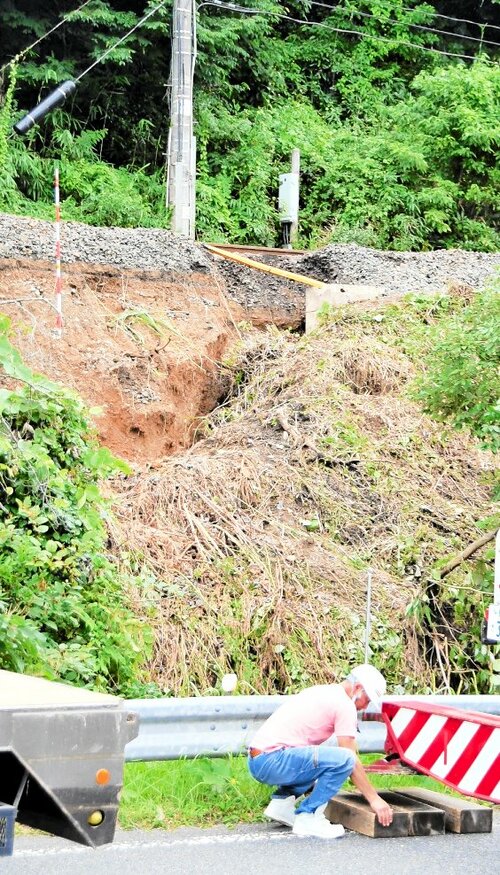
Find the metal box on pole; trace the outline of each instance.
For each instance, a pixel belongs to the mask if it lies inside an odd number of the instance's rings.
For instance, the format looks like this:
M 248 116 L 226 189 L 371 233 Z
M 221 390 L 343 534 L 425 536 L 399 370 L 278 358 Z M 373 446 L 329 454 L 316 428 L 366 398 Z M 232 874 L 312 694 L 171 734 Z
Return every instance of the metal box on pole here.
M 283 247 L 288 249 L 292 248 L 292 242 L 293 232 L 297 227 L 298 222 L 299 200 L 299 174 L 294 172 L 279 175 L 279 196 L 278 201 L 281 226 Z
M 279 213 L 281 222 L 294 223 L 298 223 L 299 199 L 299 178 L 297 173 L 287 173 L 279 175 Z

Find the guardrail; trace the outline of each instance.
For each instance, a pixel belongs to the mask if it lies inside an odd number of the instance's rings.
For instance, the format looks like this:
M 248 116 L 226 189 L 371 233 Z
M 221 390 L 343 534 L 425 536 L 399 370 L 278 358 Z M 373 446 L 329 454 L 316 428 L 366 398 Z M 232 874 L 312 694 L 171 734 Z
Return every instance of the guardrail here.
M 243 753 L 254 732 L 277 708 L 287 698 L 280 696 L 215 696 L 211 697 L 194 697 L 145 700 L 130 700 L 126 703 L 129 709 L 139 714 L 140 724 L 138 737 L 125 746 L 125 761 L 149 761 L 172 760 L 201 756 L 216 757 Z M 500 715 L 500 695 L 482 696 L 458 695 L 421 695 L 417 696 L 389 696 L 385 700 L 402 703 L 418 700 L 456 707 L 462 709 Z M 383 752 L 386 734 L 385 726 L 378 722 L 360 721 L 357 741 L 360 752 Z M 335 744 L 334 738 L 326 744 Z

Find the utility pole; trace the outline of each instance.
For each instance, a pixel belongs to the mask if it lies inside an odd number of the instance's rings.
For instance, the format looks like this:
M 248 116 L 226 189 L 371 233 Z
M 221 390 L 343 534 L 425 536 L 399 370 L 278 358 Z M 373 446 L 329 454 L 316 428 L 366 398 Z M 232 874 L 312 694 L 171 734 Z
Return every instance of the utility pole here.
M 174 232 L 191 238 L 195 237 L 195 196 L 196 146 L 193 134 L 193 84 L 196 50 L 195 27 L 195 9 L 194 0 L 174 0 L 172 36 L 170 127 L 168 149 L 167 204 L 173 207 L 173 215 L 172 228 Z

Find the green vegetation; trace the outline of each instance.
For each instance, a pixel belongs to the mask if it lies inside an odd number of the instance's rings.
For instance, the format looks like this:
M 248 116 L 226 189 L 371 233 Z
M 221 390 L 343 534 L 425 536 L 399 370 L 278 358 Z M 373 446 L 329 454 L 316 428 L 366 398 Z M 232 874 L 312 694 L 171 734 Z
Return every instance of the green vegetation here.
M 278 175 L 294 146 L 300 148 L 303 163 L 301 226 L 302 241 L 306 244 L 353 241 L 378 248 L 423 249 L 460 245 L 464 248 L 494 250 L 500 241 L 492 223 L 499 177 L 493 158 L 500 134 L 495 107 L 500 96 L 500 72 L 478 62 L 472 69 L 460 68 L 424 72 L 416 77 L 405 100 L 388 106 L 379 100 L 369 117 L 330 125 L 315 106 L 305 99 L 254 109 L 235 119 L 226 114 L 217 119 L 217 138 L 226 136 L 231 144 L 222 161 L 218 154 L 215 130 L 204 146 L 207 156 L 200 169 L 200 209 L 199 224 L 201 236 L 226 237 L 248 242 L 253 238 L 271 244 L 276 238 L 276 215 L 272 195 Z M 227 191 L 235 197 L 221 217 L 220 205 L 225 203 Z
M 454 316 L 432 333 L 432 350 L 428 355 L 426 371 L 417 396 L 424 406 L 424 410 L 442 421 L 451 420 L 456 428 L 468 427 L 486 447 L 496 450 L 500 449 L 500 403 L 499 380 L 500 352 L 500 281 L 494 288 L 477 296 L 470 305 Z
M 493 250 L 500 244 L 495 224 L 499 171 L 494 158 L 500 142 L 498 111 L 500 75 L 490 30 L 437 17 L 436 12 L 450 13 L 450 4 L 375 0 L 319 5 L 296 0 L 284 6 L 280 0 L 258 0 L 262 14 L 248 14 L 202 5 L 198 13 L 198 50 L 195 83 L 195 111 L 198 152 L 197 228 L 201 238 L 274 244 L 280 231 L 276 205 L 278 173 L 288 170 L 292 147 L 301 149 L 301 243 L 308 245 L 352 241 L 377 247 L 416 250 L 445 247 Z M 6 69 L 0 123 L 0 209 L 51 219 L 53 160 L 60 161 L 64 217 L 94 224 L 166 227 L 164 160 L 168 128 L 168 104 L 164 92 L 169 73 L 170 2 L 82 79 L 71 102 L 54 112 L 24 138 L 8 137 L 12 122 L 59 81 L 74 77 L 140 19 L 144 3 L 93 0 L 32 51 Z M 22 0 L 8 9 L 0 36 L 0 63 L 4 63 L 71 10 L 72 4 L 51 2 L 41 7 L 32 0 Z M 494 20 L 496 1 L 466 3 L 469 20 L 486 24 Z
M 202 758 L 154 763 L 129 763 L 125 765 L 124 784 L 120 805 L 120 825 L 125 828 L 169 828 L 188 825 L 207 826 L 219 823 L 230 824 L 257 821 L 269 798 L 269 789 L 255 781 L 249 774 L 245 757 L 210 759 Z
M 128 605 L 128 593 L 134 591 L 134 603 L 141 601 L 141 579 L 129 573 L 126 562 L 119 563 L 109 555 L 105 522 L 108 507 L 100 492 L 100 481 L 128 468 L 105 448 L 99 446 L 81 401 L 73 394 L 30 370 L 8 340 L 9 321 L 0 317 L 0 365 L 10 384 L 22 384 L 22 389 L 2 388 L 0 394 L 0 664 L 1 668 L 35 674 L 97 689 L 138 696 L 144 689 L 141 668 L 150 650 L 151 636 L 145 617 L 141 622 Z
M 470 432 L 486 447 L 496 452 L 499 448 L 500 418 L 498 379 L 500 360 L 500 283 L 497 278 L 486 291 L 474 295 L 469 288 L 452 287 L 447 294 L 428 296 L 408 296 L 402 304 L 384 309 L 378 314 L 352 314 L 350 318 L 357 327 L 365 326 L 365 341 L 375 328 L 381 340 L 391 346 L 401 347 L 417 369 L 417 376 L 409 385 L 409 394 L 423 405 L 425 410 L 439 421 Z M 459 692 L 482 693 L 497 692 L 500 686 L 499 660 L 500 647 L 481 645 L 481 627 L 485 608 L 493 600 L 495 547 L 491 544 L 479 559 L 475 558 L 448 577 L 441 579 L 440 570 L 451 556 L 443 545 L 443 552 L 422 577 L 421 585 L 407 608 L 407 616 L 416 623 L 428 663 L 435 665 L 446 688 Z M 419 555 L 430 532 L 420 523 L 411 536 L 400 538 L 399 551 L 404 565 L 420 564 Z M 497 512 L 476 521 L 478 533 L 496 530 L 500 524 L 500 516 Z M 406 451 L 414 457 L 426 447 L 417 436 L 405 437 Z M 491 471 L 490 481 L 493 497 L 497 500 L 499 492 L 498 472 Z M 337 312 L 324 313 L 323 323 L 334 323 L 343 317 Z M 372 473 L 381 484 L 382 474 L 375 463 Z M 376 359 L 377 367 L 384 366 L 380 350 Z M 445 429 L 439 439 L 445 446 L 448 439 Z
M 446 319 L 438 322 L 428 333 L 429 346 L 423 372 L 414 396 L 423 404 L 424 410 L 440 421 L 450 421 L 456 429 L 468 429 L 479 439 L 483 446 L 496 452 L 500 447 L 500 406 L 499 383 L 500 351 L 500 283 L 497 279 L 491 288 L 473 297 L 472 302 L 467 305 L 467 290 L 458 311 L 449 311 Z M 500 647 L 488 647 L 480 644 L 480 627 L 484 607 L 493 600 L 495 549 L 492 545 L 458 582 L 439 579 L 439 565 L 434 571 L 426 593 L 410 607 L 410 613 L 414 612 L 430 639 L 453 626 L 455 631 L 449 642 L 446 659 L 452 668 L 459 691 L 470 663 L 477 666 L 472 689 L 479 692 L 485 689 L 496 693 L 500 687 Z M 497 514 L 478 523 L 485 531 L 498 529 L 500 518 Z M 500 493 L 500 484 L 496 483 L 496 498 Z
M 236 756 L 220 759 L 203 758 L 156 763 L 129 763 L 125 765 L 124 785 L 120 805 L 119 820 L 122 828 L 173 828 L 181 826 L 209 826 L 223 823 L 227 825 L 264 820 L 262 812 L 269 800 L 270 789 L 254 780 L 249 774 L 245 758 Z M 443 792 L 443 785 L 427 777 L 408 775 L 397 776 L 372 775 L 370 779 L 377 788 L 396 790 L 402 786 L 418 786 Z M 373 756 L 363 756 L 364 761 L 374 760 Z

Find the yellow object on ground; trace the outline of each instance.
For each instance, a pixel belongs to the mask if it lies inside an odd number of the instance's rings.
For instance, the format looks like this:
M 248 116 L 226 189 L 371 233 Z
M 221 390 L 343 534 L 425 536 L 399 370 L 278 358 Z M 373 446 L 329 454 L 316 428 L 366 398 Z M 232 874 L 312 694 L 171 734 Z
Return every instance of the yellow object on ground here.
M 243 265 L 249 267 L 311 286 L 322 288 L 326 285 L 324 282 L 308 277 L 261 263 L 237 254 L 232 251 L 228 251 L 210 244 L 204 244 L 206 249 L 215 254 Z

